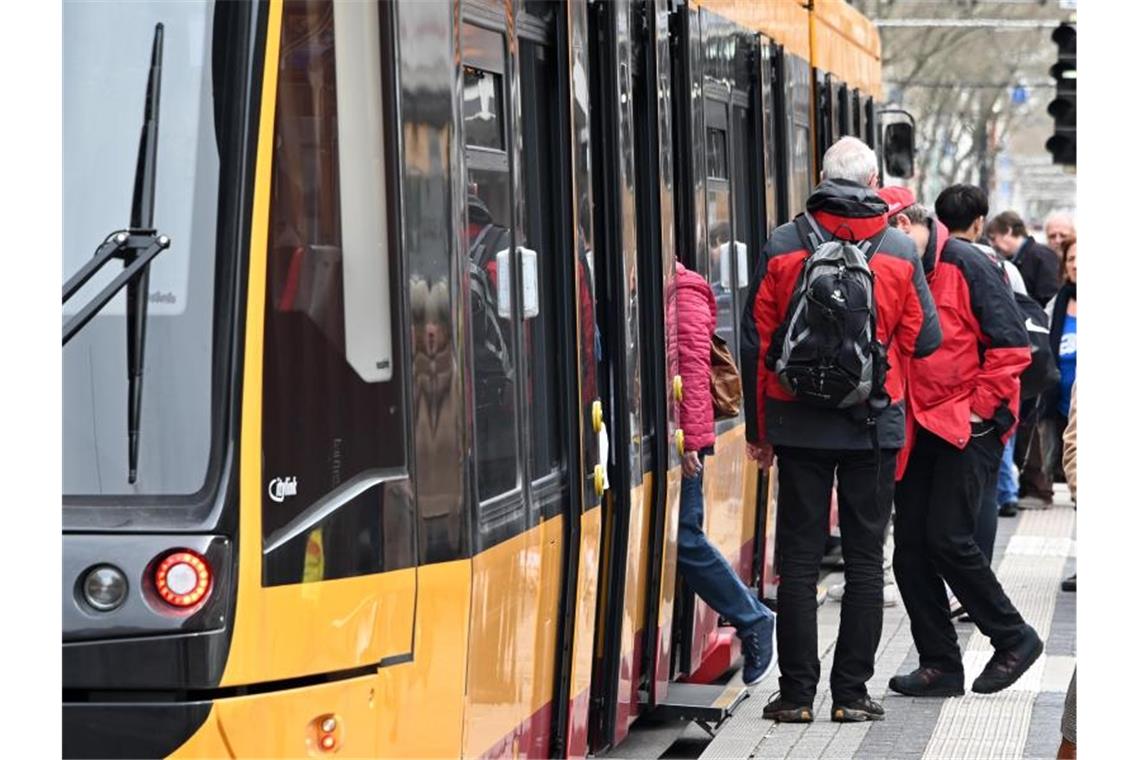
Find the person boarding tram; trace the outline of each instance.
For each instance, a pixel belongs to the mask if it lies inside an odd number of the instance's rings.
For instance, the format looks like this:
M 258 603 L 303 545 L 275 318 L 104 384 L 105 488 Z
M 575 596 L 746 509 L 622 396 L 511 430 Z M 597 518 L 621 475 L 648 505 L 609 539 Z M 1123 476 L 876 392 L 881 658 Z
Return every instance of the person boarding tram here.
M 711 544 L 703 530 L 703 459 L 712 454 L 716 438 L 713 402 L 710 388 L 712 336 L 717 323 L 717 303 L 709 283 L 697 273 L 688 269 L 678 260 L 675 279 L 677 312 L 678 360 L 684 391 L 679 407 L 679 420 L 684 436 L 683 472 L 677 546 L 679 570 L 686 584 L 722 617 L 731 622 L 741 640 L 744 659 L 742 677 L 745 685 L 751 687 L 761 682 L 775 666 L 775 615 L 745 585 L 717 548 Z

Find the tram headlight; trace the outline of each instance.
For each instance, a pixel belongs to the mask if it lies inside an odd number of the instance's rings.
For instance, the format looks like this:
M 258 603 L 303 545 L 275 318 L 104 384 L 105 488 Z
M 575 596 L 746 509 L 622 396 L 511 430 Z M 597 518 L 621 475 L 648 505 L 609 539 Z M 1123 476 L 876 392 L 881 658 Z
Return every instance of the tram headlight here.
M 100 612 L 109 612 L 119 607 L 126 598 L 128 589 L 127 579 L 119 568 L 109 565 L 100 565 L 89 569 L 82 580 L 82 591 L 84 599 L 89 606 Z

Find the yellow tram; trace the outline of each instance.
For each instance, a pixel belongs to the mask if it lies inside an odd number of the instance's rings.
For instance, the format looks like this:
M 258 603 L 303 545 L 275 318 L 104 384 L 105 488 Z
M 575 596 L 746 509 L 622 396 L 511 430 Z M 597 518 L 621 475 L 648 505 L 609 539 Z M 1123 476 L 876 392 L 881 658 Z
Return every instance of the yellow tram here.
M 710 280 L 719 305 L 718 330 L 732 348 L 754 258 L 770 229 L 796 212 L 815 180 L 820 150 L 845 133 L 876 143 L 880 61 L 876 29 L 840 0 L 427 1 L 291 0 L 252 3 L 174 2 L 64 4 L 65 272 L 79 272 L 64 286 L 63 747 L 67 757 L 579 757 L 619 744 L 637 716 L 662 708 L 701 718 L 723 711 L 731 699 L 713 685 L 739 656 L 734 637 L 676 576 L 676 542 L 680 481 L 673 276 L 675 256 Z M 718 423 L 716 453 L 705 465 L 706 532 L 748 583 L 774 595 L 769 481 L 744 459 L 744 415 Z

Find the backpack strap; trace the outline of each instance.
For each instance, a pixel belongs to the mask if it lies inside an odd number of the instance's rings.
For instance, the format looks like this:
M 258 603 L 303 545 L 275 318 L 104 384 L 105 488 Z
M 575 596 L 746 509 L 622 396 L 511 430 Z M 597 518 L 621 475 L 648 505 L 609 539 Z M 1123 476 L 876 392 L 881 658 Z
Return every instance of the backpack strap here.
M 802 242 L 808 252 L 809 256 L 814 253 L 827 238 L 809 213 L 804 212 L 797 215 L 793 220 L 794 224 Z

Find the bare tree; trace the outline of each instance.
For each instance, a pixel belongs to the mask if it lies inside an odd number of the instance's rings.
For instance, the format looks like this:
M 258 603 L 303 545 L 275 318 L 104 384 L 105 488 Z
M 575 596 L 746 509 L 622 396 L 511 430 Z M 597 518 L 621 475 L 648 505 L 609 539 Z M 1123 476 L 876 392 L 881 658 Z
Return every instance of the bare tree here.
M 1048 69 L 1057 54 L 1048 27 L 1039 29 L 938 26 L 881 28 L 884 90 L 888 101 L 909 111 L 916 118 L 917 157 L 915 183 L 923 197 L 934 197 L 944 186 L 958 182 L 977 183 L 992 191 L 995 181 L 995 157 L 1007 147 L 1010 137 L 1022 130 L 1052 123 L 1045 109 L 1054 92 Z M 972 4 L 948 0 L 938 3 L 897 0 L 852 0 L 852 5 L 873 20 L 904 18 L 960 19 L 978 17 L 983 11 L 968 7 Z M 1054 4 L 986 4 L 984 14 L 989 19 L 1063 19 L 1064 13 Z M 1024 102 L 1015 103 L 1012 94 L 1020 86 Z M 1037 152 L 1047 156 L 1042 143 Z

